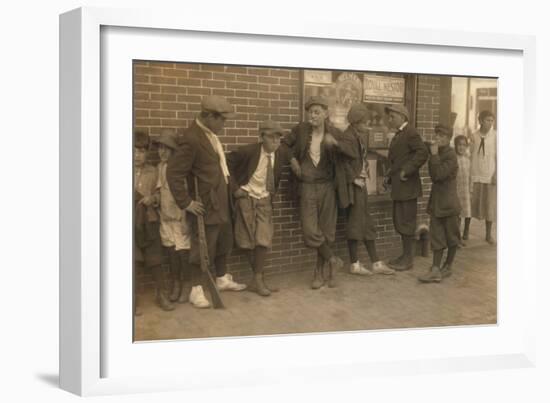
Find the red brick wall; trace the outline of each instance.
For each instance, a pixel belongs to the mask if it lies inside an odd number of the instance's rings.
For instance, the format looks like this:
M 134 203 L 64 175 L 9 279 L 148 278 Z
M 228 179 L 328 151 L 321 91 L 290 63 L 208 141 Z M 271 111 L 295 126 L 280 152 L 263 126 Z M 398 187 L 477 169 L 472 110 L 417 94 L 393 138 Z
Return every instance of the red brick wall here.
M 417 89 L 416 120 L 416 126 L 419 133 L 425 141 L 430 141 L 434 140 L 434 126 L 439 123 L 440 115 L 440 84 L 441 76 L 425 75 L 419 75 Z M 428 216 L 426 211 L 429 194 L 431 187 L 431 180 L 428 173 L 427 163 L 421 169 L 421 175 L 423 191 L 423 197 L 419 199 L 418 216 L 418 223 L 424 222 L 428 223 Z
M 236 107 L 237 119 L 227 121 L 225 132 L 220 139 L 228 151 L 240 145 L 257 141 L 257 130 L 259 122 L 268 119 L 279 121 L 285 129 L 289 129 L 299 122 L 301 116 L 300 105 L 301 83 L 299 70 L 289 69 L 151 62 L 134 62 L 134 127 L 153 136 L 158 135 L 164 127 L 175 128 L 178 134 L 188 127 L 199 111 L 201 98 L 205 95 L 223 95 Z M 283 272 L 310 269 L 316 258 L 314 251 L 304 247 L 301 232 L 296 200 L 290 196 L 286 171 L 276 200 L 274 213 L 275 235 L 273 245 L 266 268 L 268 272 Z M 439 76 L 418 76 L 416 125 L 425 139 L 429 139 L 438 120 Z M 377 225 L 378 235 L 377 244 L 380 257 L 386 258 L 400 250 L 400 239 L 393 229 L 391 203 L 388 199 L 371 202 L 371 210 Z M 235 251 L 229 261 L 229 270 L 241 277 L 249 276 L 250 272 L 245 257 L 241 252 Z M 347 261 L 347 248 L 345 240 L 345 219 L 341 211 L 338 218 L 336 252 Z M 420 221 L 426 221 L 425 208 L 430 185 L 429 178 L 423 178 L 425 196 L 419 202 Z M 367 257 L 365 249 L 360 248 L 362 259 Z M 423 174 L 427 177 L 427 170 L 423 167 Z

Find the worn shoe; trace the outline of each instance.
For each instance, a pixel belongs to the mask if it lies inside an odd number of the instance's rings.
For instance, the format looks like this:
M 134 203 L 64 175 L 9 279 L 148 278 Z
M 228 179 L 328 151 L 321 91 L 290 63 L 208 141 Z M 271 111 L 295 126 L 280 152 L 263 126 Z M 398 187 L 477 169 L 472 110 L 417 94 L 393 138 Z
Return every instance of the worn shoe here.
M 189 296 L 190 292 L 189 285 L 188 285 L 184 287 L 183 282 L 184 281 L 182 281 L 180 294 L 178 299 L 176 302 L 180 304 L 186 303 L 189 302 Z
M 401 263 L 401 262 L 404 258 L 405 257 L 404 254 L 401 254 L 401 255 L 395 258 L 389 260 L 388 264 L 391 266 L 392 265 L 397 265 Z
M 391 275 L 395 273 L 395 270 L 389 267 L 382 261 L 376 261 L 378 262 L 374 262 L 372 266 L 372 270 L 374 274 L 378 274 Z
M 409 270 L 413 268 L 413 261 L 412 259 L 408 260 L 404 259 L 399 262 L 395 264 L 389 263 L 389 267 L 394 270 L 397 271 L 404 271 Z
M 441 275 L 442 278 L 446 278 L 451 276 L 452 274 L 452 268 L 445 263 L 442 267 L 440 271 Z
M 163 310 L 166 311 L 171 311 L 175 309 L 175 307 L 170 301 L 167 295 L 164 290 L 157 290 L 156 293 L 155 303 Z
M 327 284 L 329 288 L 334 288 L 338 285 L 335 279 L 335 273 L 339 271 L 343 267 L 344 263 L 343 262 L 340 258 L 336 256 L 332 256 L 329 261 L 328 268 L 328 279 Z
M 488 236 L 487 238 L 486 236 L 486 242 L 490 245 L 494 245 L 495 243 L 495 241 L 493 237 L 492 236 Z
M 435 266 L 432 266 L 430 270 L 425 274 L 418 277 L 418 281 L 425 283 L 439 283 L 442 279 L 441 271 L 440 271 L 439 267 Z
M 350 272 L 351 274 L 362 275 L 371 275 L 374 273 L 365 267 L 358 261 L 359 262 L 352 263 L 350 266 Z
M 317 290 L 315 289 L 319 289 L 324 285 L 325 281 L 323 276 L 322 269 L 318 269 L 317 266 L 314 270 L 314 276 L 311 284 L 311 288 Z
M 255 274 L 254 278 L 254 282 L 255 290 L 258 295 L 266 297 L 271 295 L 270 291 L 266 286 L 263 280 L 263 275 L 261 274 Z
M 224 291 L 228 290 L 233 291 L 240 291 L 245 290 L 246 286 L 245 284 L 241 284 L 234 281 L 233 280 L 232 275 L 228 273 L 227 272 L 224 276 L 216 278 L 216 286 L 218 287 L 219 291 Z
M 265 287 L 271 292 L 279 292 L 279 288 L 275 286 L 268 284 L 267 283 L 265 280 L 265 276 L 262 272 L 262 276 Z
M 169 298 L 171 302 L 175 302 L 179 299 L 182 292 L 182 281 L 176 279 L 173 283 L 172 290 Z
M 191 287 L 191 291 L 189 295 L 189 301 L 194 307 L 199 308 L 207 308 L 211 307 L 209 302 L 206 298 L 204 294 L 203 289 L 201 285 Z

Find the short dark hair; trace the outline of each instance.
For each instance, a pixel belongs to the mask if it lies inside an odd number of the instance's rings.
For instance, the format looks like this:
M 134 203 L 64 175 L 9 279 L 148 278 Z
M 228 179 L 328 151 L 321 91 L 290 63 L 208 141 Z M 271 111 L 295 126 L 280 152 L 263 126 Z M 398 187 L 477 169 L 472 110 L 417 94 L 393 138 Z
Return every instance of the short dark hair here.
M 495 117 L 493 113 L 494 112 L 492 112 L 488 110 L 484 110 L 480 112 L 478 119 L 480 123 L 485 119 L 488 117 Z
M 466 144 L 467 146 L 468 142 L 466 136 L 462 135 L 457 135 L 454 139 L 454 143 L 455 149 L 457 148 L 458 144 L 460 141 L 464 141 Z

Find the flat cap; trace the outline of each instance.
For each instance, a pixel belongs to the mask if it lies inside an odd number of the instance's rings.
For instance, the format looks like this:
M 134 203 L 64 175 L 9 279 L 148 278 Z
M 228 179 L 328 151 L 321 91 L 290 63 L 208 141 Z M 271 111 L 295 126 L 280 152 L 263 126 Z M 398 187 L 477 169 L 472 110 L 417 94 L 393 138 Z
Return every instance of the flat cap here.
M 150 140 L 148 134 L 142 131 L 135 131 L 134 134 L 134 147 L 139 148 L 147 148 L 149 145 Z
M 445 135 L 449 137 L 452 136 L 452 129 L 447 126 L 440 123 L 441 124 L 437 124 L 434 128 L 435 133 L 440 133 Z
M 177 143 L 175 134 L 174 130 L 166 128 L 162 130 L 160 136 L 152 139 L 152 141 L 158 143 L 163 144 L 170 148 L 175 150 L 177 147 Z
M 360 122 L 370 115 L 370 111 L 367 108 L 365 104 L 361 103 L 355 103 L 357 104 L 353 104 L 348 112 L 347 119 L 350 124 L 354 124 Z
M 283 136 L 284 132 L 280 124 L 277 122 L 269 120 L 267 120 L 260 123 L 259 128 L 260 133 L 267 132 L 278 133 Z
M 309 97 L 305 105 L 305 110 L 309 110 L 310 107 L 314 105 L 319 105 L 325 108 L 328 108 L 328 101 L 325 97 L 321 96 L 312 96 L 310 97 Z
M 202 99 L 201 106 L 201 110 L 209 112 L 215 112 L 223 115 L 227 118 L 231 118 L 235 117 L 235 115 L 233 107 L 224 97 L 215 95 L 206 96 Z
M 409 112 L 407 108 L 403 105 L 399 104 L 395 104 L 390 106 L 385 107 L 386 114 L 387 113 L 389 113 L 391 111 L 398 113 L 406 117 L 407 120 L 409 120 Z

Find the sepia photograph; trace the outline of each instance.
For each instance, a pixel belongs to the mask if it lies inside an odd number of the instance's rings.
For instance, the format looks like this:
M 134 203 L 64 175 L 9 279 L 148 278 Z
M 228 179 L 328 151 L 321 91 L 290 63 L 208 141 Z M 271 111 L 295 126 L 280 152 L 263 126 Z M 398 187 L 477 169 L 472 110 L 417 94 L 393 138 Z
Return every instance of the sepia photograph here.
M 150 341 L 484 325 L 497 325 L 497 177 L 498 81 L 497 77 L 435 75 L 411 72 L 357 71 L 132 60 L 133 109 L 133 243 L 133 341 Z

